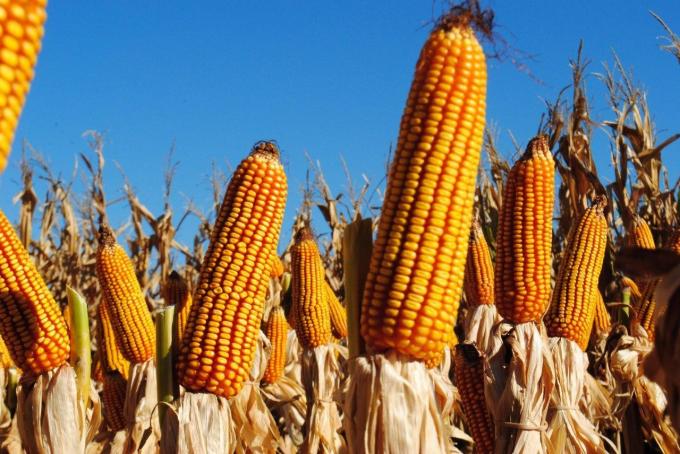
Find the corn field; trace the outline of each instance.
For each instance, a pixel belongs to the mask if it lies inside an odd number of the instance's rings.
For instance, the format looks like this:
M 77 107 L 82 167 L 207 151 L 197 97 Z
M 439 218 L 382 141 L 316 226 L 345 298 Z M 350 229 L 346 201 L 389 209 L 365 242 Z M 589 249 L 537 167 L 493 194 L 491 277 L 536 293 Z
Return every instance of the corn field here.
M 500 150 L 500 126 L 487 124 L 487 67 L 494 41 L 493 14 L 473 2 L 454 6 L 434 23 L 417 61 L 386 177 L 378 183 L 348 178 L 344 190 L 330 187 L 319 162 L 310 158 L 306 188 L 290 188 L 276 141 L 257 141 L 234 169 L 211 168 L 212 206 L 172 206 L 173 182 L 181 170 L 170 157 L 164 173 L 163 211 L 152 212 L 127 180 L 121 191 L 104 180 L 107 157 L 104 134 L 88 131 L 89 151 L 78 156 L 70 179 L 55 175 L 47 159 L 28 144 L 11 144 L 39 52 L 46 6 L 44 0 L 12 0 L 0 3 L 0 172 L 12 160 L 21 168 L 21 190 L 11 199 L 19 208 L 18 220 L 0 213 L 0 452 L 17 453 L 649 453 L 680 453 L 680 379 L 675 367 L 680 358 L 680 193 L 678 176 L 669 175 L 667 151 L 680 137 L 680 132 L 658 133 L 644 91 L 617 57 L 601 71 L 593 71 L 582 43 L 564 75 L 564 89 L 546 105 L 533 137 L 514 138 L 515 150 Z M 653 15 L 666 39 L 660 51 L 680 60 L 680 38 L 661 17 Z M 292 224 L 283 219 L 287 196 L 298 189 L 304 193 Z M 609 162 L 595 159 L 594 137 L 605 132 L 609 148 Z M 586 95 L 589 83 L 605 86 L 608 98 L 593 100 Z M 113 208 L 126 211 L 128 222 L 114 226 L 108 214 Z

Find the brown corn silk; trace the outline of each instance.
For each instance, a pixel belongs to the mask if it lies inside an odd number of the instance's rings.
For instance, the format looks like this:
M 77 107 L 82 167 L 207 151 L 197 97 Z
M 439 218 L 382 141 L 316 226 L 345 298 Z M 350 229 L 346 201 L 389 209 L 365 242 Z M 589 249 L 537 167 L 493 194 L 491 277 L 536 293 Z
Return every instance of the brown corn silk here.
M 0 29 L 3 33 L 0 37 L 0 174 L 4 171 L 7 164 L 14 135 L 22 109 L 34 75 L 34 70 L 41 47 L 41 43 L 44 32 L 44 23 L 46 19 L 46 0 L 15 0 L 2 2 L 0 6 Z
M 185 281 L 176 271 L 172 271 L 170 274 L 166 284 L 165 295 L 166 304 L 175 306 L 177 333 L 177 341 L 181 343 L 185 331 L 188 318 L 191 310 L 192 302 L 192 296 Z
M 291 249 L 292 291 L 292 298 L 295 315 L 295 328 L 302 346 L 307 349 L 312 349 L 321 345 L 328 344 L 331 340 L 331 330 L 330 309 L 325 288 L 325 270 L 316 243 L 309 229 L 303 229 L 296 234 L 295 242 Z
M 155 328 L 143 293 L 136 276 L 133 264 L 125 251 L 116 241 L 113 231 L 106 226 L 102 226 L 99 231 L 99 243 L 96 267 L 99 280 L 115 334 L 116 340 L 124 357 L 133 364 L 142 363 L 152 358 L 155 352 Z
M 262 379 L 265 383 L 276 383 L 283 374 L 283 372 L 286 360 L 287 348 L 288 326 L 282 306 L 276 306 L 271 311 L 265 327 L 265 333 L 271 344 L 271 353 L 265 370 Z
M 492 416 L 487 409 L 484 391 L 484 357 L 474 345 L 469 343 L 464 343 L 456 346 L 455 351 L 454 367 L 456 380 L 456 385 L 460 395 L 467 426 L 470 431 L 475 442 L 475 453 L 492 453 L 494 446 L 494 426 Z
M 287 192 L 286 178 L 276 145 L 270 142 L 259 142 L 248 157 L 239 164 L 229 184 L 214 227 L 209 247 L 202 265 L 197 288 L 180 350 L 177 367 L 180 383 L 193 392 L 205 391 L 224 397 L 231 397 L 238 393 L 247 379 L 254 360 L 257 338 L 264 309 L 265 297 L 270 274 L 272 255 L 276 249 L 282 222 Z
M 592 206 L 585 211 L 576 224 L 572 226 L 567 239 L 566 250 L 560 262 L 558 274 L 550 306 L 544 318 L 548 336 L 553 337 L 562 337 L 575 341 L 584 352 L 587 346 L 595 317 L 596 295 L 599 291 L 597 285 L 606 250 L 608 226 L 604 213 L 607 201 L 605 197 L 599 197 Z
M 348 334 L 347 321 L 347 316 L 345 307 L 341 304 L 332 288 L 328 282 L 325 282 L 324 289 L 329 307 L 332 333 L 335 338 L 340 339 L 346 338 Z
M 429 36 L 421 52 L 402 118 L 396 152 L 388 174 L 387 188 L 370 263 L 361 310 L 361 334 L 372 351 L 378 352 L 392 349 L 416 359 L 427 360 L 440 356 L 452 336 L 462 289 L 477 169 L 480 157 L 485 120 L 486 64 L 482 48 L 468 22 L 460 17 L 448 16 L 441 20 Z
M 57 367 L 68 361 L 70 354 L 70 342 L 66 323 L 56 302 L 5 215 L 0 210 L 0 334 L 5 341 L 11 357 L 15 364 L 25 373 L 41 374 Z
M 531 321 L 540 321 L 550 300 L 551 282 L 552 219 L 554 200 L 554 162 L 548 146 L 547 136 L 538 136 L 530 141 L 525 152 L 512 168 L 505 183 L 503 203 L 499 216 L 495 278 L 495 302 L 502 317 L 514 323 L 523 323 Z

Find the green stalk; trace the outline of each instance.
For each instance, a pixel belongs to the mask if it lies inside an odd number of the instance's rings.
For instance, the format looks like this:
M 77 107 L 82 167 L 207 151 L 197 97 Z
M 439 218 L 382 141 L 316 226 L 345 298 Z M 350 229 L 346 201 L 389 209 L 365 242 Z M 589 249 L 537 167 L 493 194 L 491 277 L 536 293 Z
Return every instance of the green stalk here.
M 67 286 L 67 295 L 70 313 L 71 339 L 72 348 L 71 351 L 71 364 L 74 368 L 76 373 L 78 391 L 86 409 L 90 400 L 91 380 L 91 365 L 92 359 L 90 334 L 88 308 L 86 303 L 82 296 L 69 286 Z
M 347 225 L 343 234 L 343 257 L 345 296 L 348 322 L 348 337 L 349 357 L 353 358 L 365 353 L 365 347 L 360 334 L 360 321 L 361 307 L 366 278 L 368 273 L 372 248 L 372 218 L 359 219 Z
M 156 346 L 157 382 L 158 400 L 159 404 L 158 409 L 159 421 L 162 428 L 164 425 L 163 421 L 167 410 L 167 404 L 171 404 L 177 396 L 178 392 L 174 378 L 173 357 L 173 325 L 175 306 L 167 306 L 156 313 Z
M 624 287 L 622 290 L 622 306 L 619 311 L 619 322 L 627 326 L 630 318 L 630 313 L 631 301 L 630 303 L 631 289 L 628 287 Z

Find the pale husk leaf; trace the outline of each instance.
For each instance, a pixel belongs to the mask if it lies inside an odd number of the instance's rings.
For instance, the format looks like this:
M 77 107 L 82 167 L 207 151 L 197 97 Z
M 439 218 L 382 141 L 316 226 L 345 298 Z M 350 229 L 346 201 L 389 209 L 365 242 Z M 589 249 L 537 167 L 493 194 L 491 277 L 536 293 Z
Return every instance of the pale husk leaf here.
M 296 452 L 302 444 L 304 440 L 303 426 L 304 426 L 307 405 L 305 391 L 300 383 L 285 375 L 278 379 L 275 383 L 269 384 L 262 388 L 262 394 L 266 402 L 272 413 L 279 422 L 283 429 L 281 434 L 283 439 L 282 444 L 282 450 L 289 452 Z
M 500 349 L 502 342 L 500 336 L 496 335 L 497 327 L 501 321 L 501 317 L 499 316 L 495 305 L 482 304 L 473 307 L 468 310 L 464 325 L 465 333 L 465 340 L 474 343 L 478 349 L 488 357 L 492 356 Z
M 157 435 L 160 431 L 158 419 L 155 413 L 158 401 L 157 396 L 156 369 L 153 358 L 143 362 L 131 365 L 126 394 L 124 413 L 127 424 L 127 438 L 125 446 L 125 452 L 134 452 L 147 453 L 156 452 L 158 443 Z
M 445 347 L 442 360 L 438 366 L 427 370 L 433 384 L 435 395 L 435 399 L 447 433 L 447 439 L 448 445 L 447 452 L 452 453 L 458 453 L 460 452 L 453 443 L 454 439 L 460 440 L 466 443 L 473 443 L 472 438 L 455 424 L 463 422 L 457 416 L 461 415 L 460 397 L 449 376 L 451 368 L 451 350 L 447 347 Z

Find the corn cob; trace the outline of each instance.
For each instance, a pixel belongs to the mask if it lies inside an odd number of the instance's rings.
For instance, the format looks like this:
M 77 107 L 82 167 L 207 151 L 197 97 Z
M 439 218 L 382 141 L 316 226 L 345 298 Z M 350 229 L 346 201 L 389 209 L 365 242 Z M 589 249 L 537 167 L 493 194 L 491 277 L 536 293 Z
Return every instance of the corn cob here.
M 548 146 L 547 137 L 539 136 L 530 141 L 525 152 L 512 168 L 505 184 L 503 205 L 499 214 L 495 279 L 495 302 L 502 317 L 516 324 L 540 320 L 550 300 L 551 280 L 552 217 L 554 198 L 554 162 Z
M 166 286 L 165 293 L 165 300 L 168 305 L 173 305 L 176 307 L 175 312 L 177 319 L 177 339 L 180 344 L 182 341 L 186 327 L 187 320 L 191 311 L 192 301 L 192 296 L 185 281 L 176 271 L 172 271 L 169 276 Z
M 102 404 L 104 417 L 111 431 L 115 432 L 124 429 L 126 425 L 124 413 L 124 408 L 126 395 L 127 381 L 119 372 L 105 372 L 104 377 L 102 395 Z
M 296 332 L 303 347 L 310 349 L 327 344 L 331 341 L 331 332 L 330 309 L 327 294 L 324 287 L 326 284 L 323 264 L 315 241 L 310 231 L 305 228 L 296 234 L 295 242 L 291 249 L 292 291 L 292 296 L 295 315 Z
M 431 33 L 421 52 L 401 122 L 395 157 L 388 176 L 387 189 L 366 282 L 361 313 L 361 334 L 369 348 L 375 351 L 393 349 L 417 359 L 427 360 L 440 355 L 452 334 L 462 290 L 476 174 L 479 161 L 485 120 L 486 66 L 483 50 L 465 18 L 446 18 L 439 23 Z
M 276 278 L 278 278 L 283 275 L 284 271 L 285 271 L 284 266 L 281 260 L 277 254 L 273 252 L 272 256 L 271 275 L 271 277 Z
M 5 369 L 12 367 L 14 365 L 12 360 L 8 349 L 6 344 L 0 336 L 0 368 Z
M 0 334 L 5 341 L 11 357 L 15 364 L 24 372 L 39 374 L 48 371 L 65 363 L 70 357 L 70 341 L 66 323 L 56 302 L 5 215 L 0 210 Z
M 595 317 L 593 326 L 596 332 L 605 333 L 609 333 L 611 326 L 611 317 L 609 313 L 601 293 L 599 290 L 595 294 Z
M 488 245 L 480 226 L 477 222 L 474 222 L 470 235 L 464 282 L 464 286 L 465 294 L 468 305 L 472 306 L 493 304 L 494 300 L 494 270 Z
M 99 355 L 102 367 L 104 373 L 115 372 L 119 372 L 126 380 L 129 376 L 129 362 L 123 355 L 119 347 L 116 335 L 107 305 L 106 301 L 101 301 L 98 307 L 98 322 L 97 326 L 98 330 Z
M 648 280 L 649 281 L 638 282 L 639 293 L 639 297 L 634 299 L 633 322 L 637 322 L 644 328 L 651 339 L 653 339 L 654 333 L 654 315 L 656 303 L 653 299 L 655 289 L 659 281 L 658 279 Z M 655 243 L 653 235 L 647 222 L 641 217 L 636 215 L 632 220 L 630 225 L 626 232 L 626 236 L 624 239 L 626 245 L 647 249 L 655 249 Z M 631 295 L 633 293 L 631 288 Z
M 177 367 L 180 383 L 192 391 L 205 391 L 225 397 L 235 396 L 240 390 L 252 367 L 270 273 L 272 255 L 276 249 L 284 212 L 287 190 L 285 173 L 279 159 L 279 151 L 273 143 L 261 142 L 256 145 L 248 157 L 239 164 L 229 184 L 214 227 L 209 247 L 202 266 L 198 285 L 180 349 Z
M 331 286 L 326 281 L 324 287 L 330 312 L 330 317 L 332 333 L 335 338 L 340 339 L 346 338 L 348 334 L 347 321 L 347 316 L 345 307 L 341 304 Z
M 620 282 L 622 287 L 626 287 L 630 289 L 630 293 L 633 298 L 637 299 L 642 298 L 642 295 L 637 285 L 633 280 L 625 276 L 621 278 Z
M 676 254 L 680 254 L 680 228 L 675 228 L 672 232 L 667 242 L 666 248 L 676 253 Z
M 275 383 L 282 376 L 286 360 L 287 346 L 288 326 L 282 306 L 276 306 L 271 310 L 265 329 L 265 333 L 271 344 L 271 354 L 266 368 L 264 372 L 262 380 L 267 383 Z
M 122 247 L 116 242 L 114 234 L 108 227 L 102 226 L 99 231 L 99 243 L 96 262 L 97 275 L 104 295 L 104 300 L 107 307 L 118 344 L 124 357 L 132 363 L 142 363 L 153 357 L 155 349 L 155 328 L 143 294 L 136 276 L 133 264 Z
M 0 9 L 0 65 L 0 174 L 5 169 L 19 117 L 34 74 L 34 69 L 41 46 L 41 42 L 44 31 L 43 27 L 46 17 L 46 0 L 16 0 L 0 2 Z
M 550 306 L 544 320 L 548 335 L 552 337 L 564 337 L 578 343 L 582 350 L 586 349 L 592 328 L 595 315 L 597 285 L 604 258 L 606 248 L 608 227 L 604 212 L 606 205 L 606 198 L 601 196 L 586 210 L 577 223 L 571 229 L 567 239 L 567 248 L 560 263 L 558 275 Z
M 484 391 L 484 363 L 482 355 L 473 344 L 466 343 L 457 345 L 455 352 L 454 364 L 457 390 L 458 388 L 460 394 L 463 410 L 467 424 L 475 443 L 475 452 L 482 453 L 494 453 L 494 425 L 492 417 L 486 406 Z

